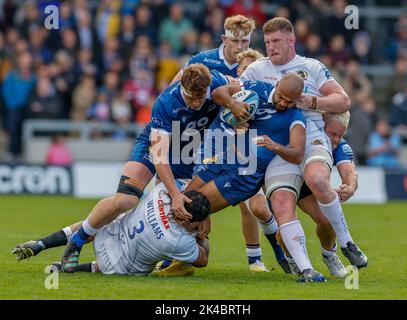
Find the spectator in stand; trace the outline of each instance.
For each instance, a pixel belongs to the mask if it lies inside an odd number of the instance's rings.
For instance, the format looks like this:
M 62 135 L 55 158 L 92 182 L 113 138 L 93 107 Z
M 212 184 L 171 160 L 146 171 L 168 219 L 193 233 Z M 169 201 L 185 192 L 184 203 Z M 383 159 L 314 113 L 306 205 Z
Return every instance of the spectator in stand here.
M 192 21 L 184 16 L 184 12 L 182 4 L 178 3 L 173 3 L 170 7 L 169 13 L 169 17 L 165 19 L 160 23 L 159 30 L 159 41 L 166 41 L 170 42 L 171 46 L 176 54 L 179 54 L 183 48 L 182 43 L 182 39 L 183 35 L 194 28 Z
M 137 7 L 135 15 L 135 39 L 141 36 L 145 36 L 150 39 L 153 46 L 156 46 L 158 43 L 158 33 L 157 28 L 152 18 L 151 9 L 146 5 L 141 4 L 141 5 Z
M 95 54 L 98 54 L 98 51 L 100 51 L 100 42 L 95 28 L 92 24 L 92 18 L 91 13 L 87 10 L 83 11 L 80 11 L 81 13 L 77 15 L 77 30 L 79 47 L 82 48 L 93 49 Z
M 377 122 L 374 132 L 370 135 L 367 146 L 367 164 L 370 166 L 378 166 L 383 167 L 389 169 L 395 169 L 401 167 L 398 158 L 399 151 L 401 144 L 401 139 L 397 132 L 392 131 L 387 120 L 386 119 L 382 119 Z
M 215 46 L 213 39 L 210 33 L 208 32 L 201 32 L 199 36 L 199 47 L 200 47 L 199 51 L 201 52 L 209 50 L 214 48 Z M 220 40 L 222 39 L 220 38 L 216 38 Z M 220 43 L 220 41 L 218 45 L 219 47 Z
M 76 22 L 75 17 L 72 11 L 72 6 L 71 1 L 61 1 L 61 3 L 59 9 L 59 25 L 60 29 L 64 29 L 67 28 L 71 29 L 76 27 Z
M 135 41 L 136 37 L 135 19 L 134 19 L 133 15 L 127 14 L 122 18 L 121 29 L 119 35 L 119 40 L 120 44 L 119 46 L 123 57 L 126 64 L 128 63 L 132 54 Z
M 29 1 L 25 1 L 24 5 L 21 10 L 17 16 L 17 23 L 20 33 L 23 37 L 27 39 L 29 35 L 30 28 L 35 27 L 41 27 L 42 25 L 41 21 L 41 17 L 36 1 L 31 0 Z
M 107 38 L 106 38 L 103 44 L 102 63 L 103 64 L 98 67 L 104 72 L 106 72 L 112 70 L 114 65 L 118 61 L 122 63 L 123 59 L 121 54 L 120 43 L 117 37 L 109 37 Z
M 72 58 L 76 59 L 79 47 L 78 42 L 77 36 L 73 29 L 69 28 L 65 28 L 60 31 L 61 39 L 61 45 L 60 50 L 62 50 L 68 53 Z
M 173 55 L 171 46 L 169 42 L 163 41 L 160 45 L 158 57 L 158 66 L 156 76 L 156 86 L 160 92 L 167 87 L 178 72 L 181 66 L 177 58 Z
M 6 155 L 6 160 L 11 160 L 21 154 L 21 133 L 24 116 L 29 100 L 30 94 L 35 84 L 35 76 L 31 70 L 32 60 L 32 55 L 27 51 L 19 54 L 17 58 L 17 64 L 16 68 L 8 72 L 2 86 L 3 101 L 5 106 L 6 120 L 6 129 L 9 135 L 10 142 L 9 143 L 8 153 Z
M 357 95 L 356 101 L 350 111 L 351 115 L 350 121 L 347 133 L 347 140 L 352 148 L 355 154 L 356 160 L 355 162 L 360 165 L 366 165 L 367 156 L 366 151 L 366 147 L 369 137 L 373 130 L 375 121 L 374 115 L 376 111 L 375 101 L 363 92 L 359 92 Z
M 372 94 L 371 87 L 372 87 L 370 79 L 366 76 L 363 73 L 360 69 L 360 66 L 358 62 L 354 60 L 350 60 L 346 65 L 345 70 L 345 74 L 341 81 L 342 84 L 345 91 L 348 95 L 351 101 L 352 105 L 356 103 L 356 96 L 357 92 L 362 91 L 368 96 Z
M 112 120 L 120 126 L 113 133 L 113 138 L 118 140 L 120 139 L 124 139 L 127 137 L 126 133 L 122 128 L 123 125 L 127 125 L 131 123 L 132 119 L 132 114 L 131 107 L 126 97 L 125 92 L 120 92 L 112 101 L 111 112 Z
M 63 166 L 68 166 L 72 165 L 73 161 L 73 158 L 69 149 L 65 144 L 63 136 L 59 135 L 54 135 L 52 138 L 52 143 L 47 152 L 46 159 L 46 164 L 48 165 Z
M 26 118 L 35 119 L 61 119 L 64 117 L 65 113 L 64 107 L 60 97 L 56 91 L 55 88 L 49 78 L 45 77 L 39 77 L 37 80 L 35 90 L 31 96 L 28 106 L 26 114 Z
M 111 117 L 111 106 L 109 101 L 109 97 L 106 91 L 107 90 L 100 89 L 97 94 L 96 101 L 89 107 L 87 113 L 89 121 L 90 120 L 96 122 L 106 122 L 110 121 Z
M 396 24 L 395 23 L 395 28 L 396 34 L 393 39 L 392 39 L 388 48 L 388 54 L 389 58 L 393 61 L 400 57 L 407 59 L 407 15 L 403 15 L 399 17 L 399 18 Z
M 51 76 L 55 84 L 57 90 L 61 97 L 63 102 L 64 102 L 65 118 L 68 118 L 70 113 L 72 93 L 74 88 L 77 83 L 77 80 L 74 68 L 74 58 L 65 51 L 61 50 L 56 53 L 55 58 L 55 63 L 51 67 Z
M 99 38 L 100 42 L 104 42 L 106 38 L 112 37 L 116 37 L 120 29 L 120 22 L 121 18 L 120 13 L 120 0 L 102 0 L 98 8 L 96 15 L 96 28 Z
M 183 35 L 182 40 L 183 46 L 183 50 L 181 51 L 181 55 L 185 55 L 191 57 L 196 54 L 200 52 L 199 48 L 198 39 L 198 33 L 195 29 L 191 29 Z
M 310 33 L 306 40 L 304 56 L 312 58 L 319 59 L 321 55 L 325 54 L 325 49 L 321 42 L 321 40 L 320 36 L 314 33 Z
M 226 16 L 232 16 L 236 15 L 241 14 L 245 16 L 253 18 L 255 21 L 256 25 L 263 25 L 266 20 L 266 16 L 263 11 L 261 7 L 262 3 L 261 1 L 249 0 L 233 0 L 230 5 L 225 8 Z
M 296 50 L 297 54 L 304 56 L 306 51 L 306 44 L 309 34 L 309 26 L 306 20 L 300 19 L 295 22 L 295 26 L 296 44 Z
M 393 99 L 393 104 L 390 111 L 390 124 L 392 128 L 396 128 L 399 133 L 406 137 L 407 137 L 407 85 L 404 89 L 404 91 L 396 94 Z
M 350 60 L 350 53 L 346 45 L 345 38 L 343 35 L 337 34 L 332 37 L 329 43 L 329 47 L 328 51 L 332 58 L 336 67 L 341 68 Z
M 94 77 L 91 75 L 85 75 L 81 79 L 79 83 L 75 88 L 73 92 L 72 101 L 72 107 L 70 117 L 71 120 L 76 121 L 87 121 L 87 111 L 94 101 L 96 97 L 96 86 Z
M 133 112 L 135 116 L 134 121 L 138 122 L 137 117 L 139 112 L 144 114 L 144 109 L 148 109 L 149 105 L 151 104 L 155 97 L 154 82 L 154 78 L 152 72 L 146 69 L 141 69 L 137 72 L 135 80 L 132 78 L 127 80 L 124 86 L 125 93 L 127 98 L 131 103 L 133 107 Z
M 98 72 L 98 69 L 94 63 L 92 61 L 93 51 L 89 49 L 85 48 L 79 50 L 78 57 L 77 61 L 74 66 L 75 77 L 78 79 L 84 75 L 85 74 L 96 76 L 98 75 L 97 70 Z
M 391 77 L 388 82 L 388 85 L 386 89 L 387 93 L 386 95 L 387 101 L 392 101 L 394 97 L 396 94 L 404 92 L 404 90 L 407 86 L 407 58 L 403 58 L 401 57 L 396 60 L 395 69 Z
M 147 36 L 141 36 L 137 38 L 135 47 L 131 58 L 129 63 L 130 75 L 133 79 L 137 79 L 137 73 L 141 70 L 147 70 L 151 72 L 155 71 L 157 64 L 157 59 L 153 51 L 150 40 Z
M 221 45 L 222 41 L 221 42 L 221 37 L 224 33 L 224 25 L 225 15 L 224 11 L 220 8 L 215 6 L 205 18 L 205 32 L 206 30 L 210 34 L 215 47 Z M 210 48 L 211 49 L 214 47 Z
M 363 31 L 358 31 L 354 36 L 352 40 L 352 58 L 359 62 L 359 63 L 363 65 L 367 65 L 371 63 L 373 59 L 372 60 L 371 53 L 371 38 L 369 34 L 367 32 Z
M 110 104 L 117 93 L 119 91 L 120 83 L 119 75 L 112 71 L 110 71 L 106 73 L 104 77 L 103 84 L 100 89 L 107 94 L 108 99 L 109 103 Z
M 47 46 L 45 42 L 48 34 L 47 30 L 41 27 L 35 26 L 31 26 L 29 30 L 29 50 L 33 57 L 33 64 L 36 66 L 43 64 L 48 64 L 52 62 L 53 57 L 53 53 Z

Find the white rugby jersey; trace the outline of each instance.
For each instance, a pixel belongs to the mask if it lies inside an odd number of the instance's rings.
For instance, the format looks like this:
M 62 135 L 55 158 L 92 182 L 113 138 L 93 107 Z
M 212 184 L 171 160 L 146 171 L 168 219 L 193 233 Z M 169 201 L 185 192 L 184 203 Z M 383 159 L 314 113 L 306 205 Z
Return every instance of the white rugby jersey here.
M 295 72 L 303 78 L 304 82 L 304 89 L 302 93 L 313 96 L 322 96 L 319 90 L 327 81 L 335 81 L 330 72 L 324 64 L 315 59 L 296 55 L 291 61 L 284 65 L 274 65 L 268 57 L 260 59 L 250 64 L 241 76 L 242 79 L 247 80 L 258 80 L 271 83 L 275 85 L 278 80 L 286 73 L 291 72 Z M 321 113 L 307 110 L 304 114 L 307 120 L 307 132 L 312 128 L 308 128 L 311 119 L 319 129 L 325 127 Z
M 105 244 L 110 261 L 117 273 L 136 274 L 147 274 L 151 272 L 158 261 L 165 259 L 174 259 L 188 263 L 192 263 L 196 261 L 199 255 L 199 248 L 196 242 L 195 234 L 191 234 L 180 225 L 172 221 L 168 216 L 170 209 L 170 200 L 164 183 L 160 183 L 150 192 L 143 198 L 138 206 L 120 219 L 115 221 L 108 226 L 108 230 L 109 236 L 105 238 Z M 186 182 L 182 180 L 176 180 L 178 188 L 182 191 L 186 186 Z

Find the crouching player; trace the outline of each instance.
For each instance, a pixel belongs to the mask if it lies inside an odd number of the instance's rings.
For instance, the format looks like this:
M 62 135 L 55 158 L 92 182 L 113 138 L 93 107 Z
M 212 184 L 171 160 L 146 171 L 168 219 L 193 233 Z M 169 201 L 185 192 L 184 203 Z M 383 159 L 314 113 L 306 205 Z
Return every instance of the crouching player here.
M 208 264 L 209 244 L 207 239 L 197 240 L 196 235 L 200 222 L 208 217 L 210 208 L 208 200 L 202 193 L 195 191 L 184 192 L 193 201 L 185 204 L 185 208 L 193 217 L 187 222 L 178 220 L 171 212 L 171 199 L 163 182 L 159 184 L 143 198 L 138 206 L 97 231 L 93 241 L 96 255 L 96 262 L 80 264 L 76 270 L 98 272 L 106 274 L 119 274 L 146 275 L 152 272 L 158 262 L 164 259 L 169 259 L 183 262 L 187 264 L 191 264 L 196 267 L 204 267 Z M 69 236 L 79 228 L 82 223 L 78 223 L 36 241 L 32 241 L 16 246 L 11 252 L 17 256 L 17 260 L 25 259 L 35 255 L 46 249 L 64 245 L 68 242 Z M 177 179 L 176 183 L 178 188 L 181 192 L 185 189 L 186 181 Z

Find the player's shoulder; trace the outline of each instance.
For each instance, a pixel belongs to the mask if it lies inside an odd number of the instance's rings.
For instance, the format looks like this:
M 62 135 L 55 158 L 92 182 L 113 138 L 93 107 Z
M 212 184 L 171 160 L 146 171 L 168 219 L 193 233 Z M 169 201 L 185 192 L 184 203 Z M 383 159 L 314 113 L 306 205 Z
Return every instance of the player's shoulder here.
M 218 60 L 220 59 L 218 51 L 219 51 L 219 48 L 216 48 L 212 49 L 200 52 L 193 56 L 190 60 L 191 63 L 202 63 L 209 62 L 212 60 Z M 209 61 L 206 60 L 210 59 L 209 60 Z

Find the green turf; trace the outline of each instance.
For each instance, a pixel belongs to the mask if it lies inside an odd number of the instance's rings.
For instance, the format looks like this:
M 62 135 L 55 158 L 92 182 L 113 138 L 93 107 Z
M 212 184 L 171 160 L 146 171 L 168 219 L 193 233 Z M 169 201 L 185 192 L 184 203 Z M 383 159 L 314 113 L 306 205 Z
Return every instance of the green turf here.
M 359 272 L 359 290 L 349 290 L 344 287 L 344 280 L 330 278 L 327 270 L 320 257 L 319 244 L 315 235 L 315 227 L 308 217 L 300 215 L 307 237 L 309 254 L 316 269 L 328 276 L 328 282 L 321 284 L 300 284 L 295 282 L 296 277 L 284 274 L 275 261 L 266 239 L 262 237 L 263 259 L 268 268 L 277 268 L 266 274 L 253 274 L 248 271 L 243 238 L 240 229 L 240 220 L 238 208 L 230 208 L 214 215 L 212 224 L 210 261 L 208 267 L 196 271 L 194 276 L 179 278 L 168 278 L 100 275 L 80 273 L 74 274 L 59 274 L 59 290 L 48 290 L 43 286 L 47 275 L 43 272 L 47 264 L 60 259 L 63 248 L 52 249 L 28 260 L 17 263 L 10 252 L 13 246 L 21 242 L 40 237 L 85 217 L 95 204 L 95 200 L 80 200 L 68 197 L 47 197 L 1 196 L 0 202 L 0 299 L 407 299 L 406 287 L 407 261 L 405 254 L 407 246 L 407 203 L 392 203 L 385 205 L 351 205 L 345 206 L 348 222 L 354 238 L 369 258 L 369 267 Z M 81 262 L 93 259 L 93 249 L 89 246 L 82 251 Z M 343 263 L 348 261 L 340 254 Z

